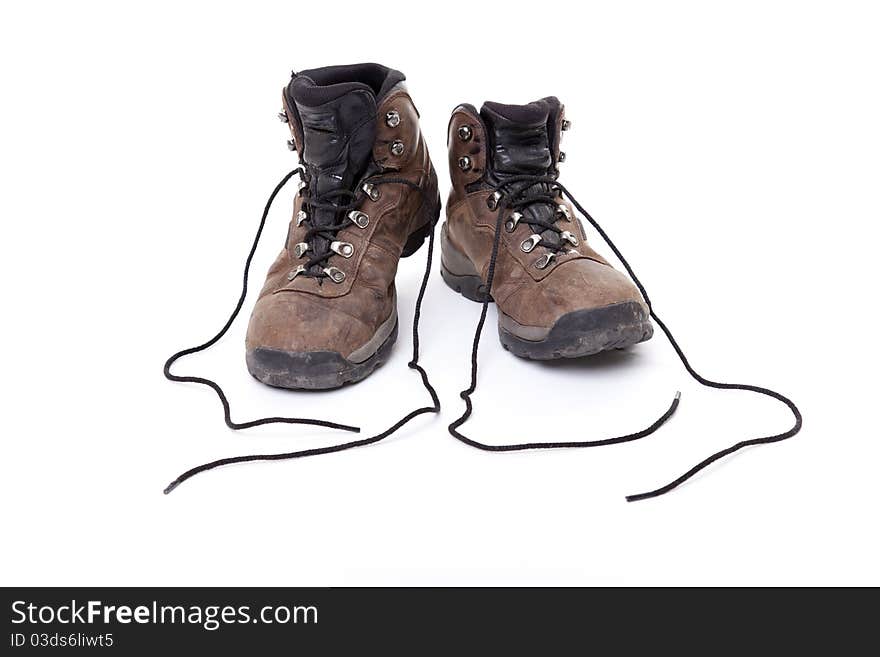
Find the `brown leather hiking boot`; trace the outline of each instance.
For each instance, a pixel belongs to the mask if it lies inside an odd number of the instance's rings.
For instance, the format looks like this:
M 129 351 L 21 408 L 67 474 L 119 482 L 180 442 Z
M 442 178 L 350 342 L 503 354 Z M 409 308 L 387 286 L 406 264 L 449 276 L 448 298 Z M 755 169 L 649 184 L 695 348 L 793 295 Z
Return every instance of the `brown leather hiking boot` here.
M 403 84 L 404 74 L 377 64 L 324 67 L 295 74 L 283 92 L 283 120 L 288 122 L 293 136 L 288 146 L 297 151 L 304 168 L 304 183 L 295 201 L 286 243 L 271 268 L 250 319 L 246 342 L 247 367 L 253 376 L 268 385 L 299 389 L 327 389 L 363 379 L 387 359 L 397 335 L 397 313 L 394 281 L 399 259 L 417 251 L 440 214 L 437 181 L 419 125 L 419 115 Z
M 635 285 L 587 244 L 583 226 L 554 183 L 563 154 L 559 149 L 561 133 L 571 125 L 564 118 L 563 105 L 553 96 L 525 105 L 504 105 L 486 101 L 479 113 L 472 105 L 461 105 L 454 109 L 449 125 L 448 144 L 452 188 L 446 208 L 447 218 L 441 232 L 442 276 L 448 285 L 469 299 L 482 302 L 489 291 L 498 308 L 499 336 L 503 346 L 518 356 L 541 360 L 584 356 L 645 341 L 653 335 L 649 309 Z M 490 291 L 487 287 L 497 223 L 503 219 Z
M 284 416 L 263 417 L 244 421 L 233 421 L 231 403 L 219 384 L 208 378 L 172 373 L 172 366 L 183 357 L 207 350 L 224 337 L 240 313 L 247 296 L 250 269 L 274 200 L 292 178 L 299 175 L 301 183 L 284 247 L 271 268 L 250 319 L 246 340 L 248 370 L 261 382 L 287 388 L 326 389 L 363 379 L 387 358 L 397 334 L 397 312 L 394 280 L 399 259 L 415 253 L 427 237 L 428 247 L 424 273 L 414 307 L 412 327 L 412 356 L 407 367 L 418 372 L 432 405 L 414 409 L 380 433 L 356 440 L 293 452 L 242 455 L 218 459 L 186 470 L 165 488 L 166 495 L 193 476 L 228 464 L 305 458 L 366 446 L 383 440 L 420 415 L 440 412 L 440 400 L 419 360 L 419 328 L 421 309 L 431 269 L 436 224 L 440 207 L 436 177 L 418 123 L 418 114 L 403 85 L 403 73 L 376 64 L 326 67 L 296 74 L 284 91 L 281 118 L 289 124 L 293 137 L 288 146 L 299 153 L 301 166 L 286 174 L 269 195 L 245 263 L 240 295 L 232 313 L 218 333 L 203 343 L 175 352 L 165 362 L 163 373 L 170 381 L 194 383 L 212 388 L 222 404 L 225 424 L 234 431 L 271 424 L 319 426 L 358 433 L 361 428 L 329 420 Z

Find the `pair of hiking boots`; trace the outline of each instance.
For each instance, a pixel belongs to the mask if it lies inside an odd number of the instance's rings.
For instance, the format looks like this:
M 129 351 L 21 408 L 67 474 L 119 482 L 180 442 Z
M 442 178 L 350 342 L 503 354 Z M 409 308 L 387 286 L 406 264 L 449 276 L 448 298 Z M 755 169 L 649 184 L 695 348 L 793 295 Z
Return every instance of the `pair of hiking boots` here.
M 324 421 L 299 418 L 268 418 L 240 424 L 231 421 L 228 401 L 217 383 L 205 379 L 172 375 L 169 368 L 178 357 L 209 347 L 226 332 L 244 303 L 249 268 L 270 204 L 282 186 L 296 173 L 301 179 L 285 244 L 270 270 L 250 318 L 246 341 L 246 362 L 251 375 L 268 385 L 292 389 L 323 390 L 362 380 L 388 359 L 399 330 L 395 276 L 400 258 L 412 255 L 429 240 L 428 264 L 416 307 L 412 366 L 420 372 L 434 405 L 416 410 L 379 436 L 316 450 L 225 459 L 193 469 L 176 480 L 166 492 L 197 472 L 233 462 L 306 456 L 377 442 L 419 414 L 439 411 L 439 400 L 418 360 L 418 323 L 441 205 L 438 181 L 403 73 L 374 63 L 314 69 L 295 74 L 283 91 L 280 118 L 290 126 L 289 148 L 297 152 L 302 166 L 286 176 L 272 194 L 248 259 L 240 303 L 222 331 L 206 344 L 174 354 L 166 364 L 166 377 L 211 385 L 221 397 L 229 427 L 240 428 L 273 422 L 312 424 L 352 430 L 357 428 Z M 522 106 L 485 102 L 480 110 L 466 103 L 454 108 L 447 131 L 451 186 L 441 231 L 441 275 L 449 287 L 484 306 L 473 345 L 471 386 L 462 393 L 468 409 L 450 428 L 451 434 L 470 445 L 491 451 L 604 445 L 634 440 L 652 433 L 675 412 L 680 395 L 654 425 L 633 434 L 595 441 L 493 445 L 471 440 L 458 431 L 472 410 L 470 396 L 476 388 L 477 351 L 489 301 L 497 305 L 501 345 L 519 357 L 538 360 L 581 357 L 646 341 L 653 335 L 652 316 L 668 336 L 689 372 L 703 385 L 748 389 L 775 397 L 792 408 L 797 423 L 788 433 L 755 440 L 774 443 L 799 431 L 801 414 L 787 398 L 765 388 L 708 381 L 692 370 L 665 325 L 653 314 L 646 292 L 614 244 L 558 180 L 562 135 L 571 125 L 558 98 L 549 97 Z M 631 276 L 621 273 L 590 246 L 578 212 L 597 229 Z M 667 492 L 660 489 L 630 499 L 640 499 Z M 668 490 L 710 463 L 708 459 Z
M 252 375 L 268 385 L 297 389 L 328 389 L 363 379 L 388 358 L 399 327 L 394 280 L 399 258 L 416 253 L 441 213 L 438 183 L 419 124 L 418 114 L 398 72 L 376 65 L 321 68 L 295 75 L 283 93 L 283 117 L 290 126 L 293 147 L 306 167 L 305 184 L 297 197 L 286 243 L 271 269 L 252 314 L 247 335 L 247 365 Z M 484 300 L 499 205 L 508 191 L 507 215 L 495 264 L 492 297 L 498 306 L 501 343 L 518 356 L 540 359 L 582 356 L 648 339 L 652 333 L 647 307 L 636 287 L 591 248 L 573 210 L 553 187 L 559 161 L 561 135 L 569 125 L 559 100 L 549 98 L 526 105 L 485 104 L 479 113 L 470 105 L 457 106 L 450 121 L 448 143 L 452 189 L 446 205 L 447 219 L 441 231 L 442 276 L 449 286 L 475 302 Z M 392 173 L 412 185 L 383 183 L 373 178 Z

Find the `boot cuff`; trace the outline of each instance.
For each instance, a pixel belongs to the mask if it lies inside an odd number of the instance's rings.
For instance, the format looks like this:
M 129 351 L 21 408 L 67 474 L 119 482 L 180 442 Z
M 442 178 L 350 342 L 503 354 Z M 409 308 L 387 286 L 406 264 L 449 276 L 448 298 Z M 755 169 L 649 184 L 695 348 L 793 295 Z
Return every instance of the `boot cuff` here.
M 332 66 L 302 71 L 294 76 L 290 84 L 291 93 L 298 103 L 309 106 L 317 106 L 336 99 L 345 94 L 355 90 L 366 90 L 380 101 L 395 85 L 406 79 L 404 75 L 399 71 L 374 63 Z

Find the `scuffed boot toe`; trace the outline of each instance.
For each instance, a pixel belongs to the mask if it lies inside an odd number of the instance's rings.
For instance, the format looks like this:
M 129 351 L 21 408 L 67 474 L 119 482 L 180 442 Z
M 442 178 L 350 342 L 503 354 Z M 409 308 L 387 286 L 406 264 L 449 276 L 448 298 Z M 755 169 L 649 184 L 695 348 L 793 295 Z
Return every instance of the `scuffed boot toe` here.
M 323 390 L 337 388 L 346 384 L 361 381 L 387 360 L 397 336 L 397 323 L 395 322 L 390 334 L 381 343 L 378 350 L 359 362 L 346 358 L 336 351 L 289 351 L 265 347 L 259 347 L 247 350 L 246 355 L 247 367 L 252 376 L 263 383 L 275 387 L 304 390 Z
M 507 316 L 499 314 L 499 336 L 503 346 L 517 356 L 537 360 L 584 357 L 608 350 L 624 348 L 650 339 L 653 334 L 653 327 L 643 304 L 631 300 L 599 308 L 576 310 L 563 315 L 548 329 L 535 330 L 535 327 L 523 327 Z
M 286 293 L 281 295 L 267 295 L 258 301 L 250 320 L 246 343 L 246 361 L 249 372 L 258 380 L 270 386 L 292 389 L 311 390 L 326 390 L 362 380 L 388 359 L 397 335 L 397 313 L 394 309 L 384 321 L 364 322 L 313 301 L 304 295 Z

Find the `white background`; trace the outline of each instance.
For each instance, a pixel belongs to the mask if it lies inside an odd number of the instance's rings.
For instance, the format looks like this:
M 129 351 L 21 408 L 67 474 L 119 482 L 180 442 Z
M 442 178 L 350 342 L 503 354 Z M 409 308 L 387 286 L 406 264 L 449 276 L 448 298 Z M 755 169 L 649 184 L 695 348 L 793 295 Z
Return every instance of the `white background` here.
M 0 18 L 3 342 L 2 585 L 672 584 L 878 584 L 877 271 L 880 166 L 878 9 L 870 3 L 802 2 L 544 4 L 506 3 L 149 3 L 18 3 L 4 5 Z M 458 102 L 525 102 L 554 93 L 575 125 L 566 135 L 563 180 L 616 240 L 699 371 L 710 377 L 768 385 L 792 397 L 804 411 L 805 429 L 794 440 L 737 454 L 664 498 L 628 505 L 622 496 L 661 485 L 720 447 L 786 429 L 791 417 L 781 404 L 749 393 L 707 390 L 688 378 L 660 333 L 646 345 L 584 362 L 541 364 L 517 360 L 499 347 L 492 309 L 483 344 L 476 414 L 465 432 L 487 441 L 596 439 L 642 428 L 664 410 L 676 388 L 684 393 L 679 413 L 658 434 L 637 443 L 599 449 L 499 455 L 478 452 L 451 439 L 445 426 L 460 414 L 478 306 L 451 293 L 434 270 L 423 311 L 423 360 L 444 401 L 442 415 L 420 417 L 384 444 L 320 458 L 232 467 L 202 475 L 165 497 L 161 489 L 182 470 L 207 460 L 241 453 L 283 451 L 347 440 L 351 435 L 311 427 L 265 427 L 237 433 L 226 429 L 213 391 L 165 381 L 160 370 L 168 354 L 213 336 L 235 304 L 244 260 L 267 195 L 296 159 L 285 147 L 286 129 L 274 117 L 289 70 L 374 60 L 404 70 L 444 188 L 448 186 L 444 135 L 450 111 Z M 360 424 L 369 436 L 428 400 L 408 362 L 412 311 L 425 250 L 402 263 L 398 280 L 402 331 L 391 361 L 362 384 L 322 395 L 273 391 L 250 378 L 244 364 L 243 335 L 253 296 L 230 334 L 212 351 L 179 363 L 176 371 L 216 377 L 230 393 L 236 420 L 268 414 L 306 415 Z M 274 207 L 253 272 L 253 293 L 284 240 L 293 185 Z

